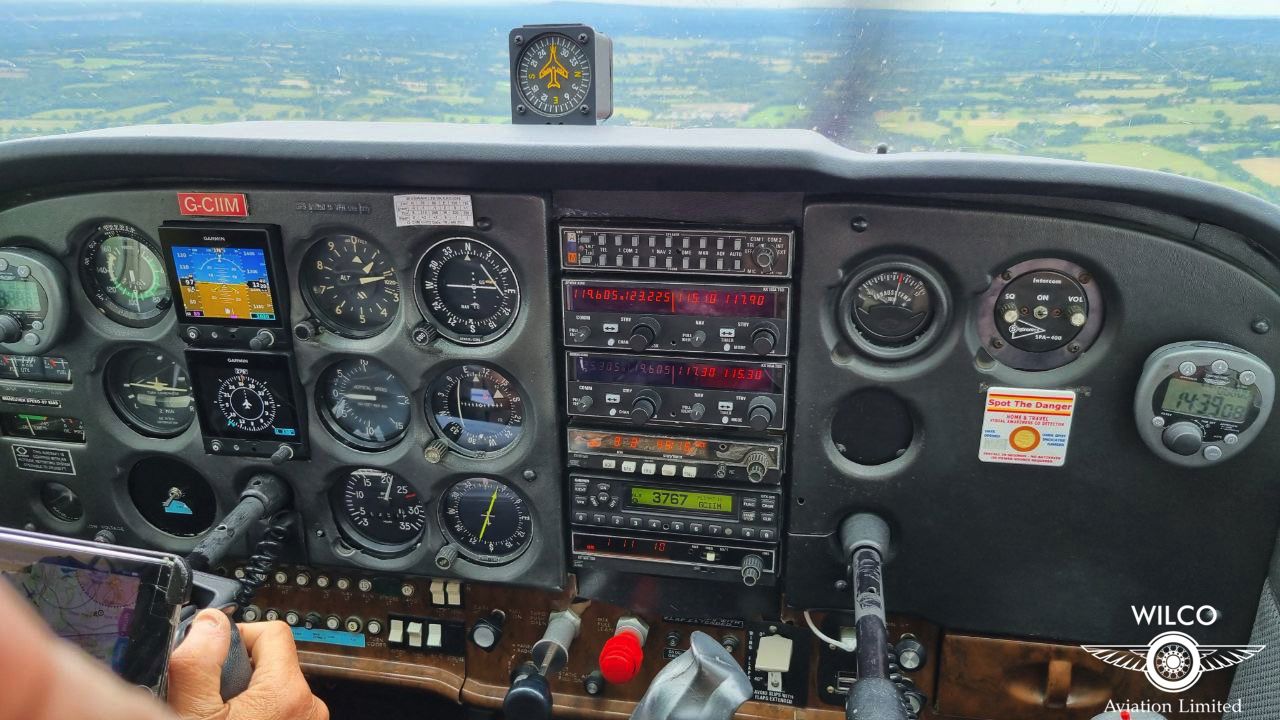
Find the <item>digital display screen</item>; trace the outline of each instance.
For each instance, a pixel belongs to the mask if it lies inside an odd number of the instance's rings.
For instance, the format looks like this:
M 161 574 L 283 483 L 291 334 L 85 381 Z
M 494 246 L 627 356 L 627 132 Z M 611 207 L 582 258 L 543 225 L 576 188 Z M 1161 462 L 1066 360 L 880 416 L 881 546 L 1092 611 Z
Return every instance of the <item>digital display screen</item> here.
M 1253 406 L 1253 391 L 1247 388 L 1239 388 L 1200 383 L 1175 377 L 1170 379 L 1161 406 L 1163 410 L 1198 417 L 1229 422 L 1244 422 Z
M 606 450 L 652 455 L 658 454 L 693 459 L 714 459 L 708 441 L 657 436 L 606 433 L 576 432 L 572 437 L 573 445 L 571 450 L 577 452 Z
M 86 439 L 83 422 L 77 418 L 54 416 L 32 413 L 10 413 L 0 413 L 0 430 L 6 436 L 65 442 L 84 443 Z
M 0 280 L 0 310 L 7 311 L 29 313 L 40 312 L 42 308 L 40 298 L 40 287 L 37 282 L 30 280 Z
M 756 289 L 721 287 L 702 288 L 690 287 L 667 287 L 655 285 L 602 283 L 592 284 L 575 284 L 566 284 L 566 310 L 576 312 L 606 311 L 623 313 L 684 315 L 708 317 L 730 317 L 779 318 L 780 293 Z
M 629 505 L 633 507 L 670 509 L 697 513 L 734 514 L 734 496 L 727 494 L 720 494 L 684 491 L 674 489 L 639 487 L 631 487 Z
M 723 361 L 699 361 L 595 354 L 589 355 L 572 355 L 573 379 L 582 382 L 595 382 L 778 394 L 782 393 L 785 377 L 785 366 L 772 364 Z
M 295 397 L 295 383 L 288 356 L 276 354 L 243 353 L 208 351 L 187 351 L 186 358 L 195 391 L 197 410 L 203 431 L 207 437 L 295 443 L 304 443 L 304 433 L 300 425 L 301 412 Z
M 176 276 L 180 285 L 182 307 L 188 320 L 205 318 L 256 321 L 276 321 L 277 315 L 273 300 L 265 250 L 258 248 L 234 247 L 201 247 L 175 246 L 171 249 Z
M 134 575 L 88 568 L 69 558 L 48 558 L 15 571 L 4 569 L 5 578 L 29 601 L 55 634 L 73 643 L 92 656 L 106 663 L 118 674 L 126 669 L 131 633 L 141 586 L 141 578 Z

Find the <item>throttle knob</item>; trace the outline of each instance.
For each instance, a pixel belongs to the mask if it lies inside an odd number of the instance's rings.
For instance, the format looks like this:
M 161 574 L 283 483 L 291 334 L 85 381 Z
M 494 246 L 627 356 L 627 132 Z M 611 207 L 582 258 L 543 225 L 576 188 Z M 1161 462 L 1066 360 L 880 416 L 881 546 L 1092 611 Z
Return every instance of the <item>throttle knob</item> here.
M 643 425 L 655 416 L 660 405 L 660 399 L 654 394 L 643 394 L 635 399 L 632 404 L 630 415 L 631 422 L 636 425 Z
M 5 313 L 0 313 L 0 342 L 5 343 L 15 343 L 22 339 L 22 326 L 19 320 L 11 314 Z
M 639 639 L 633 632 L 624 630 L 619 632 L 605 642 L 599 657 L 599 668 L 606 681 L 612 684 L 623 684 L 632 680 L 638 673 L 643 660 L 643 650 Z
M 657 337 L 660 326 L 655 319 L 645 318 L 638 321 L 632 328 L 628 344 L 631 349 L 637 351 L 643 351 L 652 345 Z
M 1203 438 L 1203 433 L 1200 427 L 1193 422 L 1183 421 L 1172 424 L 1166 428 L 1162 435 L 1162 442 L 1168 449 L 1178 454 L 1186 456 L 1195 455 L 1200 449 Z

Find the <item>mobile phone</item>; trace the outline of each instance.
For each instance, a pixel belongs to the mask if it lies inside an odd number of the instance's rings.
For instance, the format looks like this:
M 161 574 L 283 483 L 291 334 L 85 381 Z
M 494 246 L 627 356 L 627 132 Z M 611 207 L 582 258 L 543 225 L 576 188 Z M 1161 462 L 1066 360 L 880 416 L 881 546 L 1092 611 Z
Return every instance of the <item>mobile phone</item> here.
M 179 624 L 181 610 L 191 597 L 192 571 L 180 556 L 0 528 L 0 575 L 28 599 L 55 633 L 107 664 L 113 671 L 129 683 L 144 687 L 159 697 L 164 697 L 168 660 Z

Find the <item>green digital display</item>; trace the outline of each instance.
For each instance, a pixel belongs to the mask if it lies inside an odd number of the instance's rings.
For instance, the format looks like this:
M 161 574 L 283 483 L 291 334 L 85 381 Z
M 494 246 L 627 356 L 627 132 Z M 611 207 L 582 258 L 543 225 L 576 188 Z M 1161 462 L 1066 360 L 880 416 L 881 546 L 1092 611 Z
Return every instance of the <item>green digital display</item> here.
M 2 280 L 0 284 L 0 310 L 22 312 L 37 312 L 41 310 L 39 285 L 35 282 L 28 280 Z
M 1227 422 L 1242 422 L 1247 418 L 1252 405 L 1253 393 L 1250 389 L 1215 385 L 1191 381 L 1179 378 L 1170 378 L 1161 408 L 1167 411 Z
M 732 495 L 692 492 L 659 488 L 631 487 L 630 502 L 631 506 L 662 508 L 698 512 L 729 514 L 733 512 L 734 497 Z

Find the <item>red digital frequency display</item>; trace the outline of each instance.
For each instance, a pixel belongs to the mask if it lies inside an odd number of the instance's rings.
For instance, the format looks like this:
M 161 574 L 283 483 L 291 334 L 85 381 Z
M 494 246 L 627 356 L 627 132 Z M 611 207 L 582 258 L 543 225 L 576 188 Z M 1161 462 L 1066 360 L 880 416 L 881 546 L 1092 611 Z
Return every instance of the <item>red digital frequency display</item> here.
M 783 368 L 725 361 L 705 362 L 677 359 L 665 359 L 608 355 L 580 355 L 573 358 L 575 381 L 594 382 L 781 394 L 783 387 Z
M 710 317 L 779 318 L 779 293 L 747 288 L 717 287 L 707 288 L 685 287 L 671 287 L 637 284 L 598 283 L 569 285 L 565 300 L 566 310 L 576 312 L 600 311 L 625 313 L 682 315 Z

